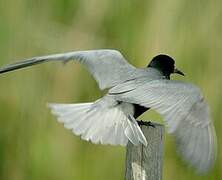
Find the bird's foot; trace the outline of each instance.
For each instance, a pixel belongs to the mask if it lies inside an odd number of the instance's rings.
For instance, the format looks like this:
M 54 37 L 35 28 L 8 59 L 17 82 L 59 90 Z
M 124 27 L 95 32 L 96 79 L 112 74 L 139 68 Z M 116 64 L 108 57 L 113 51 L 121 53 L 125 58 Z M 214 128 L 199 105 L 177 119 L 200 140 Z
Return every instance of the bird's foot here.
M 144 121 L 140 120 L 142 121 L 137 121 L 137 122 L 140 126 L 144 125 L 153 127 L 154 128 L 155 128 L 155 124 L 150 121 Z

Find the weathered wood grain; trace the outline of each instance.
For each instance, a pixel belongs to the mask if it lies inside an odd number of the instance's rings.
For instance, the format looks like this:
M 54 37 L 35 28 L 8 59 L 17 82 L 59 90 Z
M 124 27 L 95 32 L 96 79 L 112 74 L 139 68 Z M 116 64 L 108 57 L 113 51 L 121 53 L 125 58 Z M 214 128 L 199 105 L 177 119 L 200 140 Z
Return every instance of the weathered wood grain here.
M 161 180 L 162 178 L 163 156 L 163 134 L 164 130 L 163 126 L 159 124 L 153 123 L 156 126 L 154 127 L 146 125 L 142 125 L 141 128 L 146 138 L 148 143 L 147 148 L 143 145 L 135 146 L 131 143 L 129 142 L 127 146 L 126 153 L 126 161 L 125 180 Z

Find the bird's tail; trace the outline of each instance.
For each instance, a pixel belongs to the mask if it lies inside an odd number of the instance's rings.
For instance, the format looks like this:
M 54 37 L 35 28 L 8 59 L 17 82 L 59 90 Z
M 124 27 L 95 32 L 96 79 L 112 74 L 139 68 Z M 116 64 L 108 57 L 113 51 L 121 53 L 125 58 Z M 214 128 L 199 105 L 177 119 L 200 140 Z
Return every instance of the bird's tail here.
M 147 141 L 142 132 L 135 119 L 131 115 L 127 116 L 121 109 L 117 107 L 107 108 L 103 108 L 95 106 L 96 103 L 83 103 L 79 104 L 47 104 L 51 109 L 52 113 L 57 117 L 58 121 L 64 123 L 64 127 L 68 129 L 72 130 L 73 134 L 80 135 L 82 139 L 96 143 L 118 145 L 126 145 L 129 139 L 134 145 L 142 144 L 147 145 Z

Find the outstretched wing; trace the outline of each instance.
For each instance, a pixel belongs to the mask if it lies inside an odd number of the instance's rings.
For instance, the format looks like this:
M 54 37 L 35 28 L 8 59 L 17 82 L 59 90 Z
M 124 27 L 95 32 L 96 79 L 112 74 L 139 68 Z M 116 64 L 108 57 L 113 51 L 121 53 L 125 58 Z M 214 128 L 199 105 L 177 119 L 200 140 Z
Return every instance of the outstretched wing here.
M 126 79 L 136 68 L 129 64 L 122 55 L 119 51 L 113 50 L 90 50 L 86 51 L 80 51 L 64 53 L 38 57 L 34 57 L 23 61 L 8 65 L 4 67 L 0 68 L 0 73 L 3 73 L 15 70 L 42 63 L 52 61 L 61 61 L 66 62 L 71 60 L 75 60 L 85 65 L 96 80 L 98 82 L 100 89 L 103 89 L 111 87 Z
M 203 97 L 199 89 L 193 85 L 176 81 L 162 80 L 155 80 L 150 82 L 146 82 L 138 84 L 130 85 L 128 89 L 125 85 L 123 91 L 120 84 L 109 91 L 111 96 L 115 96 L 116 99 L 132 103 L 140 104 L 140 105 L 154 109 L 163 116 L 168 127 L 168 131 L 175 135 L 179 152 L 184 158 L 187 161 L 200 172 L 203 172 L 209 169 L 215 160 L 216 154 L 216 137 L 214 127 L 210 118 L 208 106 Z

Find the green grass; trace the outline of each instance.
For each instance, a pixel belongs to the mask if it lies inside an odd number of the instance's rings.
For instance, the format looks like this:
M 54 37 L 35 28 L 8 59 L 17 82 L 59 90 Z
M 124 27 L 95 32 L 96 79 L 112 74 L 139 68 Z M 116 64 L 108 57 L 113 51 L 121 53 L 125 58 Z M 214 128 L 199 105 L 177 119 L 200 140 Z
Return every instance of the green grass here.
M 158 53 L 165 53 L 175 57 L 178 68 L 183 70 L 186 74 L 185 78 L 173 76 L 173 78 L 194 83 L 201 87 L 210 106 L 218 138 L 218 156 L 215 166 L 206 176 L 199 176 L 191 169 L 185 165 L 177 155 L 173 138 L 168 135 L 165 136 L 164 169 L 163 180 L 177 179 L 184 180 L 199 179 L 214 180 L 222 178 L 222 152 L 221 148 L 222 110 L 222 70 L 221 52 L 222 44 L 222 3 L 218 1 L 188 1 L 176 0 L 168 1 L 124 0 L 120 1 L 114 0 L 95 0 L 91 1 L 83 0 L 50 0 L 46 1 L 22 0 L 1 0 L 0 5 L 0 65 L 27 57 L 82 49 L 112 48 L 120 50 L 132 64 L 139 67 L 146 66 L 151 58 Z M 0 161 L 0 179 L 15 180 L 33 180 L 37 179 L 58 180 L 62 179 L 99 180 L 123 179 L 124 171 L 125 149 L 121 147 L 115 147 L 90 144 L 73 135 L 56 122 L 46 107 L 46 102 L 82 102 L 93 101 L 102 95 L 101 94 L 94 80 L 82 66 L 75 63 L 70 63 L 65 66 L 58 63 L 49 63 L 24 70 L 6 74 L 0 76 Z M 160 116 L 152 112 L 144 114 L 142 119 L 154 119 L 159 120 Z

